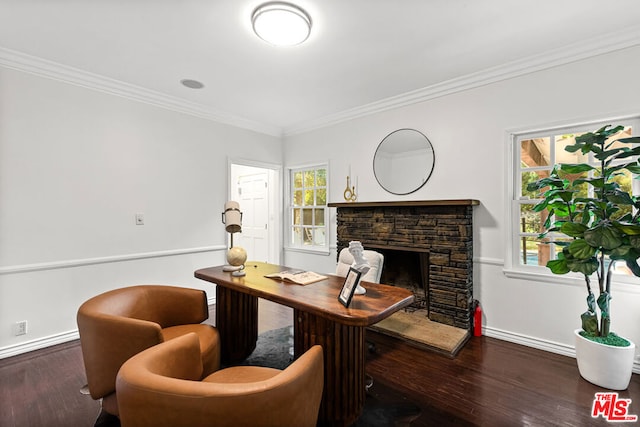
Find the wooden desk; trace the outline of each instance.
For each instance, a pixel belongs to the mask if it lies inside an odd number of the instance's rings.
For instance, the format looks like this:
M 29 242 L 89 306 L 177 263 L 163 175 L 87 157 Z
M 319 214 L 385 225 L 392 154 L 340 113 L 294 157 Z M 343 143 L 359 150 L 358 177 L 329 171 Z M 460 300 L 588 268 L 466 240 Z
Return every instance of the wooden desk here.
M 399 287 L 362 282 L 367 290 L 366 295 L 355 295 L 349 307 L 345 308 L 337 299 L 345 278 L 332 276 L 325 280 L 304 286 L 267 278 L 263 275 L 289 269 L 288 267 L 255 262 L 246 263 L 246 277 L 234 277 L 228 272 L 222 271 L 222 266 L 201 269 L 194 272 L 196 277 L 216 284 L 216 326 L 220 332 L 223 361 L 230 363 L 242 361 L 255 349 L 258 329 L 258 297 L 294 308 L 294 353 L 296 358 L 316 343 L 322 345 L 324 354 L 325 385 L 319 416 L 319 425 L 349 426 L 361 415 L 365 397 L 365 328 L 385 318 L 411 303 L 414 297 L 410 291 Z

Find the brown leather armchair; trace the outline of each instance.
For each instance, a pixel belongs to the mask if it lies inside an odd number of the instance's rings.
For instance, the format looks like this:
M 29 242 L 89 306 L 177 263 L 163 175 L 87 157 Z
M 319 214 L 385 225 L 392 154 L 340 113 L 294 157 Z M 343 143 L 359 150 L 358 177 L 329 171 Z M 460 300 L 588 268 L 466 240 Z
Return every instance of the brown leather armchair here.
M 150 347 L 179 336 L 194 332 L 199 342 L 198 355 L 201 359 L 204 372 L 208 374 L 218 370 L 220 366 L 220 341 L 217 329 L 210 325 L 201 323 L 209 317 L 206 293 L 201 290 L 170 286 L 156 285 L 140 285 L 108 291 L 92 298 L 81 305 L 77 314 L 77 321 L 89 392 L 93 399 L 102 399 L 102 409 L 114 415 L 119 415 L 115 390 L 117 373 L 124 362 L 134 355 Z
M 312 347 L 284 370 L 252 366 L 237 366 L 220 370 L 210 375 L 204 375 L 198 352 L 197 336 L 188 334 L 141 352 L 124 363 L 118 374 L 116 386 L 122 427 L 141 427 L 145 426 L 164 427 L 246 426 L 259 427 L 311 427 L 316 425 L 323 388 L 323 349 L 318 345 Z

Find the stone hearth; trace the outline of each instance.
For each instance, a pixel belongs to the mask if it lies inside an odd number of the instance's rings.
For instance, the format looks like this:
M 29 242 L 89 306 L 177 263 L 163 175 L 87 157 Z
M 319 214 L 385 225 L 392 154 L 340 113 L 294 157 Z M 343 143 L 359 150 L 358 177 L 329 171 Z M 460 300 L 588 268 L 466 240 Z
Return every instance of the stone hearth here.
M 416 296 L 416 309 L 425 310 L 430 320 L 468 330 L 472 328 L 473 290 L 473 209 L 480 201 L 470 200 L 451 200 L 351 203 L 330 203 L 329 207 L 337 207 L 337 250 L 347 247 L 350 240 L 360 240 L 366 249 L 378 250 L 386 256 L 382 276 L 382 283 L 411 288 Z

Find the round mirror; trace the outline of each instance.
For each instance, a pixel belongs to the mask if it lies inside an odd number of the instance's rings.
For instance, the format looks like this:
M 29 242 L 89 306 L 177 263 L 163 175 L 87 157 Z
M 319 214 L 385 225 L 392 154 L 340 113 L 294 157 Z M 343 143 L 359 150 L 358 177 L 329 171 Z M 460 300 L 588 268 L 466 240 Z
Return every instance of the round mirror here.
M 374 174 L 379 184 L 387 191 L 391 193 L 401 195 L 413 193 L 426 183 L 433 171 L 435 160 L 434 150 L 428 138 L 419 131 L 412 129 L 400 129 L 391 133 L 384 138 L 376 149 L 373 162 Z

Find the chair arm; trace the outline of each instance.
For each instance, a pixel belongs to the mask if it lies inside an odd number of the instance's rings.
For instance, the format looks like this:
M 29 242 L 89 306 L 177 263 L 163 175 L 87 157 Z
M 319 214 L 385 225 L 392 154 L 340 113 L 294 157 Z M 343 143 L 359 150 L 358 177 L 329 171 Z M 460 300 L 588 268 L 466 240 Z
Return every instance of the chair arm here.
M 116 375 L 123 363 L 136 354 L 163 341 L 160 325 L 149 321 L 110 315 L 91 313 L 85 313 L 82 308 L 78 311 L 77 320 L 84 363 L 87 377 L 87 381 L 92 398 L 99 399 L 114 392 Z

